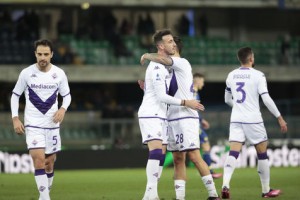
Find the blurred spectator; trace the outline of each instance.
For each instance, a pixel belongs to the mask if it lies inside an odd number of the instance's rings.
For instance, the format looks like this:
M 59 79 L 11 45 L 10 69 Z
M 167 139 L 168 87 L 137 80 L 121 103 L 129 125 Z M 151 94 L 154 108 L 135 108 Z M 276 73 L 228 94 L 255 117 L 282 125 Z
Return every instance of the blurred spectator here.
M 178 24 L 175 25 L 175 27 L 177 31 L 179 34 L 180 35 L 189 35 L 189 32 L 190 22 L 186 15 L 184 14 L 183 13 L 178 21 Z
M 208 36 L 207 35 L 207 31 L 208 23 L 207 16 L 204 14 L 202 14 L 199 18 L 199 23 L 200 35 L 204 37 Z
M 290 60 L 290 46 L 291 48 L 290 39 L 291 41 L 290 35 L 286 34 L 288 35 L 285 35 L 283 40 L 281 44 L 281 64 L 285 65 L 289 65 L 291 61 Z
M 120 34 L 123 35 L 131 35 L 132 33 L 132 28 L 133 28 L 131 23 L 130 23 L 125 17 L 122 21 L 120 28 Z
M 155 31 L 155 25 L 151 16 L 150 13 L 147 13 L 146 15 L 146 19 L 142 19 L 144 18 L 140 15 L 138 21 L 137 28 L 137 32 L 141 37 L 141 43 L 142 47 L 147 48 L 150 50 L 151 49 L 153 44 L 152 40 L 152 36 Z

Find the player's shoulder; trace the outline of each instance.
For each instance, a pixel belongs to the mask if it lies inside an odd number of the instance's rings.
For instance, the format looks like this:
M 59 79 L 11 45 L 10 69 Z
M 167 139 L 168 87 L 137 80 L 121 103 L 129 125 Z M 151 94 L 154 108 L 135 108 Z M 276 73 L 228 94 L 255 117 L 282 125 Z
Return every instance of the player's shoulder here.
M 36 65 L 34 64 L 31 65 L 26 67 L 22 69 L 21 74 L 23 75 L 30 74 L 34 73 L 34 72 L 36 69 Z
M 61 74 L 65 74 L 64 70 L 61 68 L 57 66 L 52 64 L 53 69 L 51 69 L 57 73 Z
M 148 66 L 148 69 L 159 71 L 157 70 L 165 70 L 165 66 L 159 63 L 151 61 Z

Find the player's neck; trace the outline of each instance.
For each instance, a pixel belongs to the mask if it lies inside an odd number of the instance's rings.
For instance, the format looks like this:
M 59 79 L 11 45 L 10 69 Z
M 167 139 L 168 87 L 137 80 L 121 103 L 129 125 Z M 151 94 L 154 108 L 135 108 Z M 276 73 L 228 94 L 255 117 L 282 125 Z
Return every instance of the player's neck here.
M 50 62 L 47 66 L 43 67 L 42 67 L 37 64 L 36 65 L 38 69 L 42 72 L 46 72 L 50 71 L 52 65 Z
M 244 68 L 252 68 L 252 65 L 250 64 L 242 64 L 241 67 Z

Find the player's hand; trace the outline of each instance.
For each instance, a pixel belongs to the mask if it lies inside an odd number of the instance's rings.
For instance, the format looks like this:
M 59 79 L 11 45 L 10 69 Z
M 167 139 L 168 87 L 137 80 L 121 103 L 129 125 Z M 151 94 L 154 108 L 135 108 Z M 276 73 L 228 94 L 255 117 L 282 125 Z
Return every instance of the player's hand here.
M 144 90 L 145 86 L 145 82 L 142 80 L 138 80 L 139 87 L 143 90 Z
M 185 100 L 185 106 L 186 106 L 195 110 L 204 111 L 205 109 L 205 107 L 197 100 Z
M 281 131 L 282 133 L 286 133 L 288 131 L 287 124 L 281 115 L 280 117 L 279 115 L 278 120 L 278 122 L 280 126 Z
M 65 111 L 65 109 L 61 107 L 54 115 L 53 118 L 54 123 L 61 123 L 63 121 L 66 109 Z
M 23 124 L 19 119 L 18 117 L 14 117 L 12 118 L 14 130 L 17 134 L 21 135 L 25 133 L 25 129 Z
M 202 119 L 201 122 L 201 126 L 206 130 L 210 128 L 210 125 L 208 121 L 204 119 Z

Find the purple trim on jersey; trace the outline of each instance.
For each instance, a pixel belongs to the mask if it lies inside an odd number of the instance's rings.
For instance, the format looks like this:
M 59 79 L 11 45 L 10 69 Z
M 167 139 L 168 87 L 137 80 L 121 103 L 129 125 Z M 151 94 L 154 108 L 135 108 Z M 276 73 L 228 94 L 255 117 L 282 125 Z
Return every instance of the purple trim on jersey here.
M 250 68 L 248 67 L 241 67 L 238 69 L 243 70 L 250 70 Z
M 239 152 L 238 151 L 234 151 L 230 150 L 229 155 L 230 156 L 232 156 L 236 158 L 237 159 L 239 155 Z
M 156 140 L 162 141 L 162 139 L 154 138 L 153 139 L 147 140 L 145 140 L 143 144 L 146 144 L 151 141 Z
M 62 150 L 58 150 L 50 153 L 45 153 L 46 157 L 47 156 L 54 154 L 55 154 L 61 151 Z
M 70 91 L 69 93 L 61 97 L 63 97 L 63 98 L 70 94 Z
M 252 144 L 255 146 L 261 143 L 268 141 L 268 140 L 268 139 L 255 144 Z
M 229 142 L 235 142 L 243 144 L 245 144 L 245 140 L 244 142 L 233 140 L 229 140 Z
M 265 153 L 257 153 L 258 160 L 263 160 L 268 159 L 267 152 L 263 152 Z
M 229 92 L 231 92 L 231 88 L 227 87 L 224 89 Z
M 30 128 L 36 128 L 43 129 L 52 130 L 60 128 L 61 127 L 56 127 L 50 128 L 40 127 L 36 126 L 26 125 L 25 128 L 29 127 Z
M 44 175 L 46 174 L 45 169 L 36 169 L 35 172 L 35 176 Z
M 36 147 L 32 148 L 28 148 L 28 150 L 41 149 L 45 149 L 45 147 Z
M 157 118 L 163 120 L 167 120 L 167 118 L 155 117 L 137 117 L 140 119 L 146 119 Z
M 173 73 L 170 83 L 168 95 L 169 93 L 169 95 L 174 97 L 174 96 L 176 93 L 178 89 L 178 86 L 176 77 L 174 69 L 173 68 Z
M 251 123 L 245 122 L 231 122 L 229 123 L 233 123 L 246 124 L 260 124 L 264 122 L 255 122 Z
M 264 92 L 259 95 L 269 94 L 268 93 L 268 92 Z
M 44 102 L 32 89 L 28 86 L 29 95 L 29 99 L 32 104 L 42 113 L 44 114 L 47 113 L 50 108 L 55 104 L 57 97 L 57 93 L 58 89 Z
M 187 148 L 189 149 L 179 150 L 179 152 L 183 152 L 197 150 L 201 148 Z
M 162 149 L 153 149 L 155 150 L 151 150 L 149 153 L 149 155 L 148 159 L 159 160 L 160 162 L 162 155 Z
M 14 92 L 11 92 L 14 94 L 19 97 L 22 96 Z
M 189 116 L 191 117 L 185 117 L 179 118 L 168 120 L 168 122 L 181 120 L 184 119 L 199 119 L 199 117 L 193 117 Z

